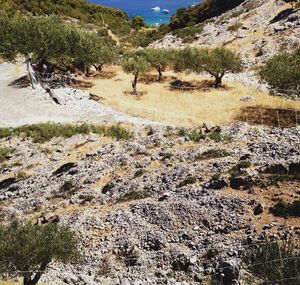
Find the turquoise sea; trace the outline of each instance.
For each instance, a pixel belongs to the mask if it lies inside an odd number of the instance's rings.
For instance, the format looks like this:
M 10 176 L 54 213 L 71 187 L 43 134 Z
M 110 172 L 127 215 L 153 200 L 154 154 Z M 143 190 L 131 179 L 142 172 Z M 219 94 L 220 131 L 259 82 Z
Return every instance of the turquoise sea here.
M 178 8 L 191 6 L 202 1 L 188 0 L 93 0 L 91 1 L 105 6 L 119 8 L 127 12 L 130 17 L 137 16 L 137 15 L 142 16 L 145 20 L 147 24 L 152 25 L 158 25 L 164 23 L 168 23 L 172 14 L 174 14 Z M 155 12 L 150 9 L 156 7 L 160 7 L 160 11 Z M 169 14 L 164 14 L 162 9 L 166 9 L 170 11 Z

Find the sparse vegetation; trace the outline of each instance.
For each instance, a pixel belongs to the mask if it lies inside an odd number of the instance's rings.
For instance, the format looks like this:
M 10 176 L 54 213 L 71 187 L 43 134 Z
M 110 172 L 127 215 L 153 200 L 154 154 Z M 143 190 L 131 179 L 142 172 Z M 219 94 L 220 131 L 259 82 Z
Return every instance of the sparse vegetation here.
M 291 175 L 285 174 L 273 174 L 269 176 L 268 179 L 269 180 L 271 185 L 278 185 L 279 182 L 282 183 L 290 181 L 300 181 L 300 174 Z
M 23 277 L 23 285 L 33 285 L 37 284 L 50 262 L 54 261 L 64 263 L 78 263 L 80 259 L 80 255 L 78 247 L 78 242 L 74 233 L 69 230 L 66 226 L 59 226 L 55 224 L 49 224 L 42 226 L 34 225 L 29 222 L 23 222 L 15 220 L 7 224 L 2 222 L 0 225 L 0 270 L 5 276 L 14 277 Z
M 194 25 L 196 26 L 191 26 L 175 30 L 174 32 L 173 30 L 173 35 L 175 35 L 179 38 L 182 39 L 184 43 L 190 43 L 194 41 L 196 36 L 197 35 L 202 33 L 203 31 L 203 25 Z
M 132 191 L 127 193 L 122 197 L 117 200 L 117 203 L 123 203 L 132 201 L 137 200 L 145 199 L 150 197 L 151 195 L 148 191 L 144 190 L 139 190 L 141 191 Z
M 163 152 L 159 154 L 163 161 L 167 159 L 171 159 L 173 156 L 174 155 L 170 152 Z
M 271 208 L 270 207 L 270 211 L 273 215 L 277 216 L 286 217 L 300 217 L 300 200 L 297 200 L 291 203 L 288 203 L 282 200 L 279 202 Z
M 76 193 L 79 189 L 73 180 L 66 180 L 61 186 L 58 191 L 56 191 L 53 193 L 55 198 L 69 198 Z
M 243 26 L 242 23 L 238 22 L 237 22 L 232 25 L 228 27 L 228 31 L 232 32 L 236 32 L 237 31 Z
M 245 175 L 248 173 L 244 170 L 251 166 L 251 162 L 247 161 L 241 161 L 241 162 L 233 166 L 228 172 L 231 176 L 233 178 Z
M 197 178 L 191 175 L 188 176 L 182 181 L 178 184 L 179 189 L 181 187 L 183 187 L 189 185 L 195 184 L 197 182 Z
M 12 154 L 15 150 L 16 149 L 4 147 L 0 147 L 0 163 L 6 160 L 8 155 Z
M 231 153 L 224 149 L 210 149 L 198 155 L 197 155 L 196 159 L 199 160 L 206 160 L 216 158 L 220 158 L 229 156 L 230 154 Z
M 245 252 L 243 258 L 245 264 L 250 271 L 257 277 L 268 284 L 290 285 L 294 285 L 299 284 L 296 279 L 290 278 L 293 277 L 298 276 L 298 271 L 300 264 L 300 256 L 299 249 L 296 248 L 296 244 L 291 240 L 283 241 L 274 240 L 274 241 L 267 240 L 261 244 L 257 244 L 249 247 Z
M 14 136 L 23 136 L 28 138 L 32 138 L 34 142 L 41 142 L 48 141 L 55 137 L 61 137 L 68 138 L 74 135 L 79 134 L 86 134 L 93 133 L 105 136 L 114 138 L 118 140 L 127 140 L 132 138 L 133 134 L 129 131 L 122 127 L 118 125 L 109 126 L 89 124 L 86 123 L 77 125 L 67 124 L 43 123 L 42 124 L 28 125 L 23 126 L 12 129 L 6 129 L 0 128 L 0 138 Z
M 203 133 L 203 131 L 202 130 L 197 128 L 193 129 L 190 130 L 185 128 L 181 128 L 177 133 L 178 136 L 185 137 L 192 141 L 198 142 L 207 138 L 216 142 L 222 142 L 220 141 L 229 142 L 233 139 L 228 135 L 218 132 L 212 133 Z

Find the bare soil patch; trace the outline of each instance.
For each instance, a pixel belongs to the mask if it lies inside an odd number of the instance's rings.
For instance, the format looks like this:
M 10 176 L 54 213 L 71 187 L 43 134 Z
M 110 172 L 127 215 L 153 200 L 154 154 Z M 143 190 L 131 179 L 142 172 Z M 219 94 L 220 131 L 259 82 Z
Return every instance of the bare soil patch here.
M 240 113 L 237 117 L 238 120 L 246 122 L 250 124 L 258 124 L 270 126 L 275 127 L 294 127 L 299 125 L 300 119 L 300 110 L 295 109 L 291 108 L 271 108 L 260 106 L 249 106 L 241 109 Z

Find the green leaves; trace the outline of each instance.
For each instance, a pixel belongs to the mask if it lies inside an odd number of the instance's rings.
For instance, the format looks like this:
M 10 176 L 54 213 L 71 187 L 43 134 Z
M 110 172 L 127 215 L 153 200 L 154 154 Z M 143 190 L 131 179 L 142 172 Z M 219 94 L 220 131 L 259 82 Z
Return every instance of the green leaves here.
M 267 62 L 261 69 L 259 74 L 261 78 L 267 82 L 276 93 L 282 94 L 286 94 L 294 97 L 300 95 L 300 49 L 298 49 L 291 53 L 284 52 L 276 55 Z
M 122 67 L 125 73 L 137 75 L 142 74 L 150 70 L 151 65 L 144 56 L 137 54 L 133 53 L 126 56 L 125 57 L 122 61 Z
M 224 48 L 208 49 L 186 48 L 185 49 L 178 51 L 176 56 L 175 63 L 175 70 L 180 71 L 187 71 L 199 73 L 205 71 L 212 75 L 216 79 L 215 86 L 220 88 L 221 81 L 226 72 L 238 73 L 242 71 L 242 62 L 239 56 L 235 53 L 231 51 Z
M 0 272 L 10 272 L 9 275 L 16 276 L 21 276 L 28 279 L 32 277 L 32 272 L 36 272 L 40 270 L 44 270 L 51 261 L 56 261 L 64 263 L 77 263 L 80 259 L 80 254 L 78 250 L 78 243 L 74 234 L 67 227 L 54 224 L 49 224 L 42 226 L 34 225 L 29 222 L 21 222 L 16 220 L 8 224 L 0 224 Z
M 110 63 L 114 60 L 116 52 L 111 41 L 107 41 L 104 37 L 101 37 L 96 34 L 83 31 L 70 25 L 65 24 L 60 21 L 58 17 L 52 16 L 40 16 L 38 17 L 16 15 L 10 18 L 6 16 L 0 16 L 0 55 L 7 60 L 12 61 L 19 55 L 24 55 L 29 54 L 38 64 L 49 63 L 59 64 L 63 63 L 78 66 L 84 69 L 92 65 L 102 65 L 106 63 Z

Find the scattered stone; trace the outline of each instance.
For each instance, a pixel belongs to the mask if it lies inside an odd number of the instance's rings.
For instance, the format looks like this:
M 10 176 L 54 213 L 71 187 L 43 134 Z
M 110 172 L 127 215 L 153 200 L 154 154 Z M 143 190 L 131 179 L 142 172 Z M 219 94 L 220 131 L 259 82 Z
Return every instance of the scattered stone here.
M 253 210 L 253 214 L 255 215 L 259 215 L 263 213 L 264 209 L 262 205 L 260 204 L 258 204 Z

